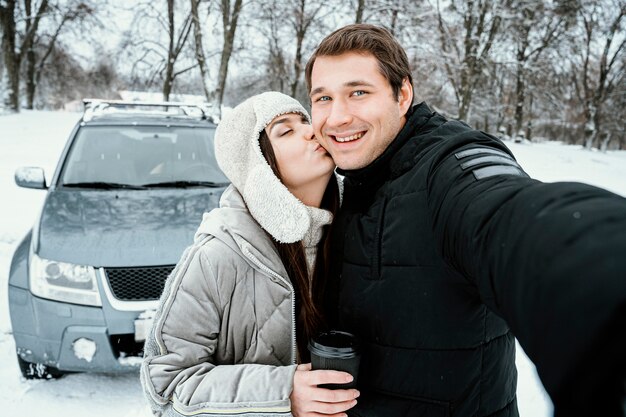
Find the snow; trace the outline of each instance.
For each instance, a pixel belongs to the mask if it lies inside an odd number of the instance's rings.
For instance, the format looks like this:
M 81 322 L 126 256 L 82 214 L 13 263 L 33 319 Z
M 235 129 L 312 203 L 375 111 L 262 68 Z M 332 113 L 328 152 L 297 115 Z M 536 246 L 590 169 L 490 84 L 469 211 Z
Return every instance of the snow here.
M 85 338 L 79 338 L 73 342 L 72 347 L 74 355 L 79 359 L 82 359 L 88 362 L 92 361 L 97 349 L 96 343 L 92 340 Z
M 566 146 L 559 142 L 548 142 L 528 145 L 506 142 L 507 146 L 511 149 L 523 168 L 530 176 L 546 182 L 563 181 L 574 181 L 583 182 L 604 188 L 626 197 L 626 151 L 610 151 L 605 153 L 595 150 L 585 150 L 580 146 Z
M 137 373 L 121 375 L 91 374 L 70 374 L 58 380 L 40 381 L 26 381 L 21 379 L 16 359 L 15 345 L 11 334 L 7 300 L 7 283 L 10 259 L 16 246 L 30 227 L 41 207 L 46 191 L 18 188 L 14 182 L 14 172 L 20 166 L 38 166 L 43 168 L 49 181 L 69 133 L 79 117 L 78 113 L 31 111 L 24 110 L 19 114 L 0 115 L 0 194 L 4 204 L 0 204 L 0 323 L 0 402 L 3 406 L 1 415 L 5 417 L 40 415 L 64 417 L 92 416 L 149 417 L 151 413 L 143 397 Z M 606 188 L 616 193 L 626 196 L 626 151 L 601 152 L 584 150 L 579 146 L 567 146 L 554 142 L 523 144 L 506 142 L 530 176 L 546 181 L 581 181 Z M 552 405 L 539 380 L 533 365 L 518 346 L 517 364 L 518 372 L 518 402 L 521 417 L 546 417 L 552 415 Z M 75 347 L 75 351 L 87 360 L 93 355 L 93 347 L 87 342 Z M 120 358 L 120 362 L 136 362 L 137 358 Z M 154 313 L 148 311 L 143 314 L 148 318 Z

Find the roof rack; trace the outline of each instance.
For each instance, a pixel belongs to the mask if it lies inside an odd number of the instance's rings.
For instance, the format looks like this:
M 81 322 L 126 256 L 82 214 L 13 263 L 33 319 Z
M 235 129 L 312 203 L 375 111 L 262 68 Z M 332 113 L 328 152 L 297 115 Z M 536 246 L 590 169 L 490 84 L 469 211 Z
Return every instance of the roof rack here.
M 170 108 L 176 108 L 182 115 L 191 117 L 195 116 L 189 111 L 193 109 L 200 112 L 200 119 L 215 122 L 215 118 L 208 114 L 211 104 L 207 103 L 203 104 L 194 104 L 179 102 L 156 102 L 136 101 L 108 100 L 87 98 L 83 100 L 84 110 L 82 120 L 88 121 L 110 109 L 122 109 L 126 110 L 142 108 L 142 107 L 161 108 L 167 112 Z

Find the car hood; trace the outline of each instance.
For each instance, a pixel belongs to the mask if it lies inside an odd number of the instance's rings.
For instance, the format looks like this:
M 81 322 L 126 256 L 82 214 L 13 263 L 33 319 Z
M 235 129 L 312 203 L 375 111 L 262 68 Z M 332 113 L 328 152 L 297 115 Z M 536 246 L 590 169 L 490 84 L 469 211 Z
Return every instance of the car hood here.
M 223 188 L 189 188 L 184 189 L 134 190 L 51 190 L 45 200 L 38 231 L 38 255 L 43 258 L 99 267 L 139 266 L 175 264 L 186 247 L 192 244 L 194 233 L 201 222 L 203 213 L 217 207 Z

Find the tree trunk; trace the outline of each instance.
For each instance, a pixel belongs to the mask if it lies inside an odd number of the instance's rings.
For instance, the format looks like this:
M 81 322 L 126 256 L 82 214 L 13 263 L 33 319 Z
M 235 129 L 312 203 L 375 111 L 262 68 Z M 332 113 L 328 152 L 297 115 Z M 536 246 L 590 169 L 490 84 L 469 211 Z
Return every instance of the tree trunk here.
M 33 101 L 36 94 L 37 88 L 40 82 L 41 76 L 44 70 L 45 64 L 48 58 L 53 52 L 56 41 L 64 26 L 68 19 L 67 14 L 56 28 L 55 32 L 49 42 L 46 50 L 41 56 L 40 60 L 36 63 L 36 67 L 34 70 L 34 76 L 33 87 L 32 91 Z
M 601 115 L 602 111 L 602 103 L 598 100 L 594 102 L 593 123 L 594 128 L 591 137 L 590 135 L 588 150 L 598 143 L 602 129 L 602 119 Z
M 473 88 L 468 85 L 467 86 L 468 82 L 464 82 L 466 83 L 462 83 L 462 90 L 461 103 L 460 103 L 458 119 L 465 121 L 469 123 L 471 100 L 472 100 Z
M 300 36 L 298 36 L 296 54 L 294 64 L 294 73 L 295 73 L 293 82 L 291 84 L 291 96 L 296 97 L 297 88 L 299 83 L 300 77 L 302 70 L 302 40 Z
M 3 40 L 2 45 L 5 68 L 4 77 L 5 96 L 3 98 L 4 107 L 19 113 L 19 56 L 16 51 L 16 37 L 15 8 L 16 4 L 15 0 L 7 0 L 4 5 L 0 5 L 0 21 L 2 28 L 2 35 Z
M 525 138 L 530 141 L 531 139 L 532 141 L 532 127 L 533 129 L 532 118 L 533 98 L 533 94 L 531 93 L 529 98 L 528 115 L 529 115 L 527 123 L 526 128 Z
M 515 115 L 515 131 L 517 135 L 522 129 L 524 118 L 525 89 L 524 74 L 524 64 L 519 60 L 520 58 L 518 54 L 518 59 L 516 79 L 516 96 Z
M 606 152 L 608 150 L 608 146 L 610 142 L 612 137 L 612 133 L 611 132 L 607 132 L 604 137 L 601 144 L 600 149 L 602 152 Z
M 291 84 L 291 96 L 296 97 L 297 88 L 302 70 L 302 45 L 306 30 L 305 19 L 305 12 L 306 0 L 300 0 L 298 14 L 296 17 L 296 51 L 294 63 L 294 78 Z
M 595 116 L 596 110 L 591 102 L 587 107 L 585 114 L 585 118 L 586 122 L 584 126 L 584 149 L 591 149 L 593 146 L 595 140 L 597 128 L 595 125 Z
M 585 139 L 584 148 L 591 149 L 598 139 L 600 135 L 602 118 L 602 108 L 607 99 L 607 95 L 614 87 L 613 81 L 611 81 L 609 75 L 615 63 L 619 61 L 618 56 L 626 44 L 623 39 L 620 46 L 616 48 L 612 47 L 613 41 L 623 19 L 626 15 L 626 7 L 622 6 L 611 24 L 608 32 L 604 34 L 604 48 L 599 60 L 599 64 L 598 79 L 594 91 L 587 83 L 589 58 L 592 35 L 595 29 L 592 19 L 587 19 L 583 16 L 587 36 L 583 74 L 584 79 L 583 83 L 585 103 L 585 118 L 584 133 Z
M 32 110 L 33 106 L 34 92 L 35 88 L 34 84 L 35 70 L 35 60 L 36 58 L 34 50 L 34 44 L 35 40 L 34 35 L 22 44 L 21 54 L 26 54 L 26 85 L 27 101 L 26 108 Z M 33 24 L 32 8 L 32 4 L 31 0 L 24 0 L 24 6 L 27 19 L 26 20 L 26 32 L 30 31 Z
M 396 28 L 398 19 L 398 9 L 394 9 L 392 12 L 392 16 L 391 23 L 389 29 L 391 33 L 393 36 L 397 36 L 396 32 Z
M 173 83 L 174 73 L 175 54 L 174 50 L 175 46 L 175 37 L 174 14 L 174 0 L 167 0 L 168 8 L 168 32 L 169 38 L 168 57 L 166 65 L 165 77 L 163 87 L 163 101 L 169 101 Z
M 203 38 L 199 16 L 198 7 L 200 0 L 191 0 L 191 8 L 192 20 L 194 28 L 195 53 L 201 75 L 203 90 L 207 101 L 211 101 L 210 92 L 208 85 L 208 73 L 203 46 Z
M 601 121 L 602 94 L 596 94 L 590 102 L 585 113 L 585 118 L 586 122 L 584 126 L 584 134 L 585 140 L 584 147 L 587 149 L 592 149 L 597 142 L 601 131 Z
M 31 44 L 28 48 L 26 56 L 27 61 L 26 62 L 27 67 L 26 70 L 26 92 L 27 97 L 26 109 L 34 109 L 34 103 L 36 87 L 36 62 L 37 58 L 36 53 L 33 46 Z
M 5 70 L 3 47 L 4 42 L 2 37 L 2 33 L 0 31 L 0 93 L 3 92 L 4 83 L 3 82 Z M 2 98 L 0 95 L 0 105 L 2 102 Z
M 218 75 L 218 83 L 215 93 L 214 104 L 215 110 L 220 117 L 221 115 L 221 109 L 226 81 L 229 62 L 232 53 L 239 14 L 242 6 L 242 0 L 235 0 L 233 11 L 231 16 L 230 9 L 230 0 L 222 0 L 223 25 L 224 35 L 224 42 L 221 56 L 220 67 Z
M 363 14 L 365 6 L 365 0 L 358 0 L 357 3 L 357 7 L 355 21 L 356 24 L 359 24 L 363 22 Z
M 494 42 L 496 36 L 500 29 L 501 18 L 498 14 L 500 10 L 495 10 L 488 27 L 484 26 L 488 20 L 490 2 L 476 2 L 468 0 L 463 18 L 464 38 L 464 44 L 460 80 L 457 84 L 459 112 L 458 119 L 469 121 L 473 92 Z M 496 6 L 501 7 L 500 0 Z
M 34 17 L 32 14 L 30 1 L 25 1 L 26 25 L 26 30 L 22 38 L 22 42 L 18 52 L 16 41 L 16 0 L 4 0 L 0 5 L 0 22 L 2 27 L 4 60 L 6 68 L 5 73 L 5 96 L 3 100 L 5 107 L 16 112 L 19 112 L 19 102 L 20 66 L 24 52 L 28 50 L 31 46 L 41 18 L 47 8 L 48 0 L 42 0 Z
M 526 72 L 528 57 L 527 50 L 529 47 L 529 39 L 532 28 L 531 26 L 535 20 L 535 12 L 530 8 L 531 4 L 527 4 L 522 11 L 523 18 L 519 30 L 517 45 L 517 56 L 516 77 L 515 130 L 516 135 L 519 135 L 523 128 L 524 122 L 524 112 L 526 85 Z M 526 139 L 530 139 L 529 134 L 531 130 L 530 124 L 527 126 Z M 530 107 L 532 107 L 532 94 L 530 101 Z

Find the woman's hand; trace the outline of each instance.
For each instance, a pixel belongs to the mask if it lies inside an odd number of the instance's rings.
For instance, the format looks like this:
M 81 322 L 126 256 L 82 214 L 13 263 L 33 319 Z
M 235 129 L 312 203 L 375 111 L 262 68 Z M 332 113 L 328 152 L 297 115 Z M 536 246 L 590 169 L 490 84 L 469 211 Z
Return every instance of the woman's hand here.
M 295 372 L 294 377 L 293 390 L 290 396 L 292 414 L 296 417 L 346 417 L 345 411 L 355 406 L 357 402 L 355 398 L 359 396 L 359 391 L 355 389 L 342 389 L 334 390 L 317 387 L 321 384 L 343 384 L 351 382 L 353 378 L 349 373 L 330 370 L 311 370 L 311 363 L 298 365 Z

